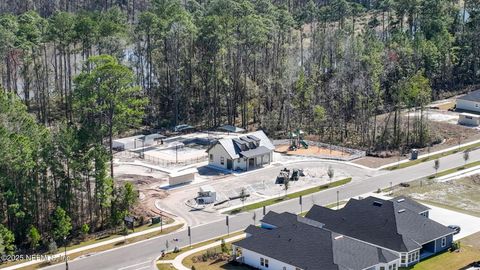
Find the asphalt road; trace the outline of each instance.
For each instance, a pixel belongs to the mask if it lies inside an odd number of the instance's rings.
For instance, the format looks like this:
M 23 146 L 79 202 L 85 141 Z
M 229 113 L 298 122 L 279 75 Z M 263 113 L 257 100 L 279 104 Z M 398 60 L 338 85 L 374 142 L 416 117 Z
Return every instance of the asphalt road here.
M 189 244 L 186 227 L 180 231 L 141 242 L 74 260 L 69 263 L 69 270 L 113 269 L 124 270 L 135 270 L 154 269 L 154 261 L 166 247 L 166 241 L 169 241 L 169 248 L 185 246 Z M 325 205 L 336 201 L 338 190 L 339 199 L 343 200 L 374 191 L 380 188 L 385 188 L 404 182 L 410 181 L 433 174 L 435 172 L 432 161 L 407 168 L 393 171 L 368 178 L 362 181 L 354 181 L 342 187 L 334 188 L 311 195 L 303 199 L 303 211 L 307 210 L 314 204 Z M 192 227 L 192 243 L 200 242 L 226 234 L 228 229 L 224 217 L 209 223 Z M 231 232 L 240 230 L 253 223 L 253 211 L 229 217 L 229 228 Z M 458 153 L 440 159 L 440 171 L 464 165 L 463 153 Z M 279 212 L 287 211 L 296 213 L 300 211 L 300 206 L 298 200 L 291 200 L 268 207 L 267 211 L 273 210 Z M 470 162 L 480 160 L 480 149 L 470 152 Z M 48 267 L 48 269 L 65 269 L 65 264 Z M 255 211 L 257 222 L 262 216 L 262 209 Z M 178 242 L 172 242 L 173 238 L 178 238 Z
M 312 161 L 294 162 L 287 165 L 274 166 L 250 172 L 236 176 L 229 176 L 225 178 L 219 179 L 193 184 L 169 191 L 169 196 L 159 201 L 158 202 L 161 209 L 174 214 L 180 217 L 192 226 L 208 223 L 216 219 L 223 218 L 222 211 L 216 212 L 208 211 L 194 211 L 184 203 L 198 195 L 197 194 L 199 187 L 207 183 L 216 189 L 217 194 L 225 190 L 237 189 L 259 183 L 268 183 L 269 192 L 277 191 L 279 195 L 284 193 L 281 187 L 275 186 L 274 182 L 281 169 L 285 167 L 292 168 L 304 169 L 308 171 L 325 171 L 323 178 L 327 178 L 326 171 L 328 167 L 332 167 L 335 172 L 335 179 L 341 179 L 347 177 L 352 177 L 352 181 L 362 181 L 370 177 L 386 173 L 383 171 L 379 171 L 358 167 L 348 163 L 315 160 L 317 161 Z M 289 193 L 302 189 L 319 185 L 319 183 L 310 182 L 306 182 L 302 180 L 292 183 L 289 189 Z M 248 198 L 246 202 L 247 204 L 254 200 L 262 199 L 252 195 L 252 198 Z M 232 206 L 241 206 L 240 200 L 232 201 Z

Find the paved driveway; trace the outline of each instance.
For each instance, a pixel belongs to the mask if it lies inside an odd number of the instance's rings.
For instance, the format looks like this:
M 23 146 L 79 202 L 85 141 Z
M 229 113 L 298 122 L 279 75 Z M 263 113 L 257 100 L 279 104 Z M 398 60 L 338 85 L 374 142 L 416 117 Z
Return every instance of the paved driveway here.
M 454 236 L 454 240 L 457 240 L 463 238 L 480 231 L 480 218 L 450 210 L 434 206 L 426 205 L 431 208 L 430 213 L 430 218 L 446 226 L 451 225 L 457 225 L 461 227 L 461 232 Z

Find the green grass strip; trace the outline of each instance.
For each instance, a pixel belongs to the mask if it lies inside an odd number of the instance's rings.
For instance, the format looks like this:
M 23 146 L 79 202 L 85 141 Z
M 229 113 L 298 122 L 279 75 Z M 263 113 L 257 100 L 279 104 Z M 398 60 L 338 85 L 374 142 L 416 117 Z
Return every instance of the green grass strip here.
M 243 212 L 249 211 L 271 205 L 281 202 L 293 199 L 325 190 L 331 188 L 336 187 L 347 184 L 352 181 L 351 177 L 333 182 L 329 184 L 325 184 L 320 186 L 311 188 L 297 192 L 291 193 L 284 196 L 279 197 L 266 200 L 251 204 L 241 207 L 233 209 L 229 211 L 225 212 L 225 214 L 237 214 Z
M 480 165 L 480 161 L 474 161 L 476 162 L 469 163 L 465 165 L 450 169 L 442 171 L 432 175 L 428 176 L 428 179 L 431 179 L 440 177 L 444 176 L 457 172 Z
M 468 150 L 472 150 L 476 148 L 480 147 L 480 143 L 476 143 L 471 145 L 461 147 L 456 149 L 444 152 L 433 155 L 415 160 L 413 160 L 399 164 L 393 165 L 386 168 L 383 169 L 392 171 L 393 170 L 405 168 L 425 162 L 435 160 L 449 155 L 454 154 Z

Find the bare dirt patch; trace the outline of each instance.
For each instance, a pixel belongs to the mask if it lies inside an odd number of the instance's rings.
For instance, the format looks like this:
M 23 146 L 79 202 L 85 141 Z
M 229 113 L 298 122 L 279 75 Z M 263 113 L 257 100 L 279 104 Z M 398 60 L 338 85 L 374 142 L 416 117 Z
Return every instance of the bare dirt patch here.
M 169 195 L 168 191 L 157 189 L 144 189 L 140 191 L 143 195 L 141 200 L 136 204 L 132 212 L 136 216 L 142 216 L 145 218 L 149 218 L 162 215 L 165 216 L 165 213 L 161 211 L 157 208 L 155 204 L 157 200 L 167 198 Z
M 336 157 L 347 156 L 351 155 L 349 153 L 333 149 L 328 149 L 328 148 L 311 145 L 307 149 L 303 148 L 300 148 L 294 151 L 290 151 L 289 149 L 289 145 L 279 145 L 278 147 L 277 145 L 275 151 L 290 155 L 314 156 L 329 156 Z
M 418 148 L 420 155 L 438 151 L 452 147 L 461 144 L 473 141 L 480 139 L 480 134 L 478 130 L 454 124 L 443 122 L 429 121 L 429 129 L 431 136 L 435 136 L 439 139 L 443 139 L 442 143 L 433 145 L 429 147 Z M 408 153 L 401 154 L 396 148 L 389 151 L 391 156 L 383 158 L 369 156 L 355 160 L 354 163 L 355 163 L 373 168 L 410 158 Z
M 480 175 L 474 175 L 469 177 L 443 182 L 438 182 L 434 179 L 410 182 L 411 187 L 403 188 L 397 188 L 394 192 L 395 196 L 402 195 L 407 195 L 415 199 L 423 201 L 435 203 L 462 210 L 473 215 L 480 216 Z
M 467 237 L 462 239 L 461 241 L 463 245 L 471 246 L 472 247 L 480 250 L 480 232 L 475 233 Z

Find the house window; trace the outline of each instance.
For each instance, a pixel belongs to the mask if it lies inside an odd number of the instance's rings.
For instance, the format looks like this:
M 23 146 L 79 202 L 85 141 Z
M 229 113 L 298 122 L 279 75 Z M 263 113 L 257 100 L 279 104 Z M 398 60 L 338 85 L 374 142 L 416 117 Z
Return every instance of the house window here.
M 267 259 L 265 259 L 265 267 L 268 268 L 269 266 L 269 260 Z
M 419 259 L 419 255 L 420 251 L 417 251 L 415 254 L 415 261 L 418 261 Z
M 401 256 L 401 264 L 405 264 L 406 262 L 406 256 L 407 255 L 403 254 Z
M 381 265 L 380 270 L 385 270 L 385 268 L 386 267 L 382 266 Z
M 288 269 L 284 266 L 283 269 L 284 270 Z
M 221 165 L 224 165 L 224 157 L 221 157 L 220 160 Z
M 213 158 L 214 160 L 213 155 L 214 154 L 210 154 L 209 157 L 210 161 L 213 162 Z
M 479 106 L 477 102 L 475 105 L 475 107 L 477 107 L 478 109 Z
M 389 265 L 389 270 L 393 270 L 393 266 L 391 265 Z
M 260 258 L 260 265 L 263 266 L 265 265 L 264 260 L 264 258 Z
M 395 264 L 397 263 L 393 264 L 393 270 L 397 270 L 397 265 Z
M 441 240 L 441 247 L 445 247 L 446 245 L 446 237 L 443 237 Z

